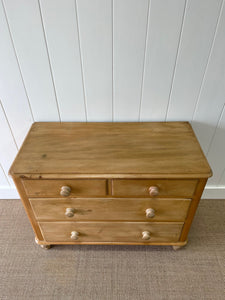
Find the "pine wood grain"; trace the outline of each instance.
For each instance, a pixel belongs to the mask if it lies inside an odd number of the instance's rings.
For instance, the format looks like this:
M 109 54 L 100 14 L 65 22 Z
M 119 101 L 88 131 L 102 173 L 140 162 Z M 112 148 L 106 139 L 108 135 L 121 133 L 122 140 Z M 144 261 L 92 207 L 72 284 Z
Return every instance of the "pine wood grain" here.
M 160 174 L 161 178 L 170 178 L 171 175 L 196 178 L 200 173 L 202 178 L 211 176 L 211 170 L 196 139 L 190 124 L 186 122 L 136 123 L 44 123 L 34 123 L 15 161 L 10 170 L 10 174 L 18 173 L 33 174 L 53 173 L 56 174 L 116 174 L 148 174 L 152 176 Z
M 46 242 L 57 242 L 62 241 L 67 242 L 71 242 L 70 236 L 72 231 L 76 231 L 79 232 L 79 237 L 76 241 L 87 242 L 134 242 L 144 242 L 142 239 L 142 231 L 149 231 L 151 235 L 151 241 L 154 242 L 177 242 L 179 238 L 183 224 L 184 223 L 154 223 L 154 224 L 146 222 L 85 222 L 40 222 L 39 224 Z M 147 242 L 150 242 L 148 239 Z
M 22 181 L 27 193 L 31 197 L 58 197 L 63 198 L 60 194 L 60 190 L 62 186 L 68 186 L 71 188 L 70 197 L 86 196 L 106 196 L 106 180 L 100 179 L 99 180 L 93 179 L 87 180 L 89 179 L 80 179 L 82 180 L 75 179 L 71 180 L 71 179 L 64 179 L 59 180 L 55 179 L 56 180 L 22 180 Z
M 185 221 L 191 200 L 189 199 L 135 199 L 137 198 L 129 199 L 120 199 L 106 198 L 98 199 L 92 198 L 84 199 L 86 198 L 69 199 L 33 198 L 30 201 L 37 220 L 42 221 L 93 221 L 97 220 L 106 221 L 147 221 L 151 222 L 160 221 Z M 155 211 L 155 217 L 148 219 L 146 216 L 146 209 L 153 208 Z M 74 208 L 74 216 L 68 218 L 65 214 L 67 208 Z
M 43 237 L 40 230 L 39 226 L 35 217 L 29 201 L 25 190 L 19 177 L 15 177 L 14 175 L 13 179 L 16 187 L 21 198 L 22 203 L 27 214 L 32 227 L 34 232 L 36 236 L 39 240 L 43 240 Z
M 47 122 L 33 124 L 9 172 L 13 177 L 38 241 L 39 245 L 60 244 L 88 244 L 165 245 L 182 246 L 187 243 L 187 236 L 195 214 L 200 198 L 208 177 L 212 175 L 210 167 L 188 122 L 134 123 L 51 123 Z
M 158 197 L 191 197 L 193 196 L 198 180 L 158 180 L 160 179 L 155 180 L 127 179 L 116 179 L 112 181 L 112 196 L 139 197 L 152 197 L 149 192 L 149 187 L 153 186 L 157 187 L 159 191 Z
M 194 217 L 202 194 L 206 183 L 208 181 L 205 179 L 200 179 L 194 195 L 189 209 L 187 219 L 184 225 L 180 239 L 181 243 L 182 242 L 186 240 Z

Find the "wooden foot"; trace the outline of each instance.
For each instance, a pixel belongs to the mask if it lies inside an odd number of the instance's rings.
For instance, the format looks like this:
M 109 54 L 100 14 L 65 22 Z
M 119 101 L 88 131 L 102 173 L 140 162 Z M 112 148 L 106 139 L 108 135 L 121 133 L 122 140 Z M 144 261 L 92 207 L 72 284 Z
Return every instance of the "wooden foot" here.
M 42 249 L 46 249 L 46 250 L 51 248 L 51 245 L 49 244 L 39 244 L 39 241 L 37 237 L 35 237 L 35 241 Z
M 47 245 L 49 244 L 45 245 L 41 245 L 39 246 L 43 249 L 47 249 L 46 250 L 51 248 L 51 245 Z
M 176 251 L 177 250 L 178 250 L 184 246 L 171 246 L 174 248 L 172 249 Z
M 177 250 L 178 250 L 183 247 L 187 244 L 188 240 L 182 242 L 180 242 L 176 245 L 171 246 L 174 248 L 172 249 L 176 251 Z

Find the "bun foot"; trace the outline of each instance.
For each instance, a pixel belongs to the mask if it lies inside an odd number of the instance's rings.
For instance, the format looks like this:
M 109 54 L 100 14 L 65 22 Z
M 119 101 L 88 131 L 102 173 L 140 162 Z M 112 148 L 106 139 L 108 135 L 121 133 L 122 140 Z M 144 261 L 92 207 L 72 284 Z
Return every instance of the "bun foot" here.
M 176 250 L 174 251 L 178 250 L 183 247 L 187 244 L 188 240 L 182 242 L 181 243 L 180 241 L 178 245 L 173 245 L 172 248 L 173 246 L 173 250 Z
M 37 237 L 35 237 L 35 241 L 37 245 L 38 244 L 42 249 L 46 249 L 46 250 L 51 248 L 51 245 L 49 244 L 39 244 L 39 241 Z
M 175 246 L 177 245 L 171 247 L 173 247 L 173 250 L 176 250 L 174 251 L 178 250 L 184 246 Z
M 39 246 L 43 249 L 47 249 L 46 250 L 51 248 L 51 245 L 47 245 L 49 244 L 45 245 L 41 245 Z

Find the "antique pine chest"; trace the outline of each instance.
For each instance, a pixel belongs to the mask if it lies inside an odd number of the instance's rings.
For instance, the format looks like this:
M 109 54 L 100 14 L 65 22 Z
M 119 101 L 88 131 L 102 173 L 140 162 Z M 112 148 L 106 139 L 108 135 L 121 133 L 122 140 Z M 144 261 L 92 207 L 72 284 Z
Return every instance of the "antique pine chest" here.
M 175 250 L 186 244 L 189 230 L 205 185 L 212 172 L 189 123 L 185 122 L 103 123 L 71 123 L 39 122 L 33 124 L 9 172 L 14 181 L 34 231 L 36 242 L 44 248 L 48 248 L 53 244 L 107 244 L 146 245 L 172 245 Z

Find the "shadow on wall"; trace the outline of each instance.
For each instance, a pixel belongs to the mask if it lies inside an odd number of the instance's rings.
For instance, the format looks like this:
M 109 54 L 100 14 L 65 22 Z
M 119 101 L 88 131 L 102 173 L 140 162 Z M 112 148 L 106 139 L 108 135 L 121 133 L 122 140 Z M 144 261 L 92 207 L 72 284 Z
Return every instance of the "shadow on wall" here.
M 225 158 L 224 160 L 225 154 L 225 121 L 225 117 L 222 117 L 216 127 L 216 126 L 208 123 L 196 122 L 197 121 L 190 122 L 198 139 L 202 149 L 204 153 L 208 160 L 213 172 L 213 176 L 209 180 L 207 185 L 225 185 Z

